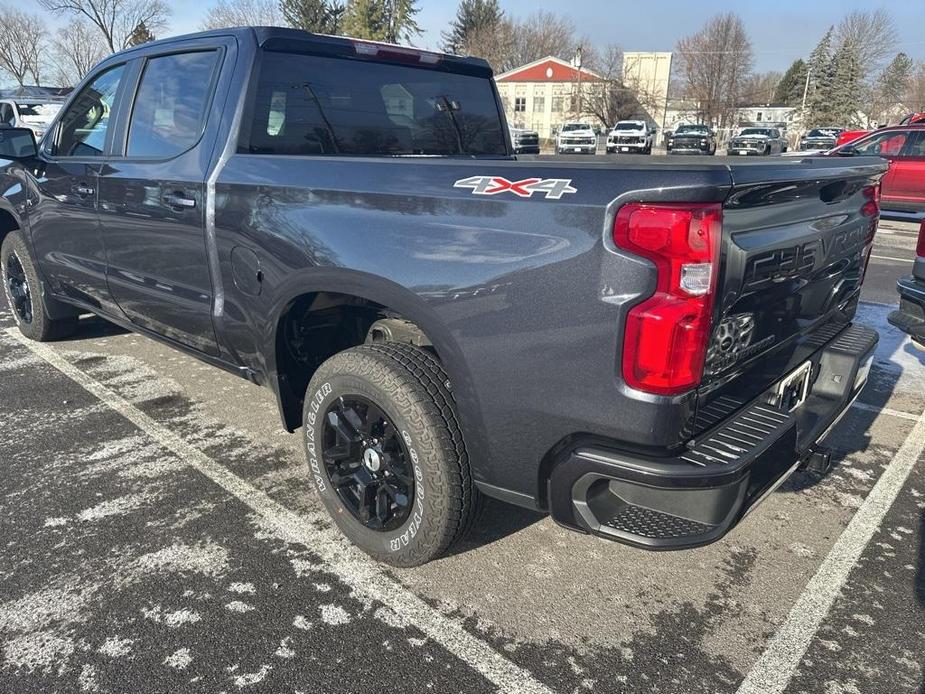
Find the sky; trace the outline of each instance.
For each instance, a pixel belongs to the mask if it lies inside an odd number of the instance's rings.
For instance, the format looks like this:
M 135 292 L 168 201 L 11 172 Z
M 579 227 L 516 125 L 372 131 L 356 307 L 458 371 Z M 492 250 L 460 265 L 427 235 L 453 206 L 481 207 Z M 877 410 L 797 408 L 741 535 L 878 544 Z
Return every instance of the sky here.
M 580 35 L 586 34 L 594 45 L 618 44 L 625 51 L 671 51 L 679 38 L 698 29 L 711 15 L 732 10 L 742 17 L 752 41 L 756 71 L 785 70 L 795 58 L 807 56 L 828 26 L 852 9 L 874 10 L 877 4 L 860 0 L 755 0 L 718 2 L 709 0 L 499 0 L 502 7 L 510 16 L 517 17 L 542 9 L 571 17 Z M 881 6 L 894 16 L 899 33 L 897 51 L 904 51 L 916 60 L 925 60 L 925 0 L 894 0 Z M 425 33 L 413 43 L 423 48 L 439 48 L 440 35 L 455 15 L 457 2 L 450 0 L 419 0 L 419 22 Z M 184 33 L 197 30 L 202 15 L 214 1 L 168 0 L 174 9 L 168 33 Z
M 510 17 L 522 17 L 540 9 L 571 17 L 580 36 L 587 36 L 592 45 L 601 47 L 615 43 L 625 51 L 672 51 L 678 39 L 697 30 L 712 15 L 733 10 L 741 16 L 752 41 L 755 72 L 785 71 L 792 61 L 801 57 L 806 58 L 828 26 L 852 9 L 872 10 L 882 6 L 893 16 L 898 30 L 898 41 L 894 51 L 903 51 L 917 61 L 925 61 L 925 0 L 897 0 L 881 5 L 861 0 L 756 0 L 720 2 L 713 0 L 500 0 L 501 7 Z M 411 43 L 421 48 L 440 49 L 440 35 L 454 18 L 458 0 L 418 0 L 420 10 L 418 21 L 424 32 Z M 218 0 L 166 0 L 172 11 L 166 31 L 158 32 L 158 38 L 197 31 L 205 12 Z M 63 22 L 61 18 L 49 17 L 49 25 L 53 27 Z

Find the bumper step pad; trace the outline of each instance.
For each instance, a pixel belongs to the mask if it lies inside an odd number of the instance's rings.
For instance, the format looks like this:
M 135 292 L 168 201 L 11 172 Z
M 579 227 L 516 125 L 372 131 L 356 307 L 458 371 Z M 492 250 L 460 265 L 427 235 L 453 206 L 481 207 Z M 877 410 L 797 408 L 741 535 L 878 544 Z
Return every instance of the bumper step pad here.
M 577 447 L 552 470 L 549 482 L 549 506 L 552 517 L 560 524 L 645 549 L 679 549 L 707 544 L 721 538 L 751 509 L 810 457 L 818 440 L 838 421 L 864 384 L 878 338 L 876 331 L 854 324 L 829 337 L 812 356 L 811 385 L 805 401 L 793 411 L 782 411 L 767 404 L 776 389 L 772 388 L 698 438 L 676 456 L 665 458 L 639 456 L 596 444 Z
M 716 527 L 640 506 L 627 504 L 617 515 L 603 524 L 612 529 L 641 537 L 662 540 L 699 536 L 709 532 Z

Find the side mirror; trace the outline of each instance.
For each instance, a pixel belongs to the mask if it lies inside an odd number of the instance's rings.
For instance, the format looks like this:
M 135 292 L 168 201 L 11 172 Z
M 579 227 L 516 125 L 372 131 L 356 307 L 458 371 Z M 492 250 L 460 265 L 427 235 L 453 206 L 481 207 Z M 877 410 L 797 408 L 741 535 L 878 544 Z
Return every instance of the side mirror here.
M 840 156 L 853 156 L 857 154 L 856 146 L 849 144 L 844 146 L 838 150 L 837 154 Z
M 25 159 L 37 156 L 37 147 L 33 131 L 28 128 L 0 128 L 0 158 L 15 159 Z

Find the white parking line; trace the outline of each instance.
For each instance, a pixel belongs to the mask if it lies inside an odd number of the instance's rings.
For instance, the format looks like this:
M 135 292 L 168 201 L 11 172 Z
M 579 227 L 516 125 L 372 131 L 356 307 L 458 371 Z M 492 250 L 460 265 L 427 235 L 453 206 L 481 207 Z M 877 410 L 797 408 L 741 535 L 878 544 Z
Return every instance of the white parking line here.
M 856 400 L 852 405 L 854 408 L 879 414 L 885 414 L 890 416 L 914 421 L 918 421 L 919 415 L 883 407 L 879 407 L 867 404 Z
M 916 423 L 898 451 L 829 553 L 792 608 L 785 622 L 771 639 L 766 649 L 740 685 L 737 694 L 780 694 L 785 690 L 802 659 L 811 641 L 839 594 L 851 571 L 896 498 L 913 468 L 925 449 L 925 412 L 915 418 Z
M 887 256 L 883 256 L 871 254 L 870 257 L 872 259 L 882 260 L 900 263 L 910 263 L 914 260 L 911 258 L 899 258 Z
M 551 690 L 533 677 L 531 673 L 507 659 L 485 642 L 466 631 L 458 621 L 446 617 L 386 574 L 372 561 L 344 540 L 323 514 L 298 514 L 288 509 L 220 464 L 144 413 L 129 402 L 67 361 L 46 345 L 29 341 L 15 329 L 6 329 L 6 334 L 57 369 L 135 425 L 160 445 L 177 455 L 180 459 L 255 511 L 287 541 L 304 545 L 320 557 L 328 569 L 358 593 L 388 606 L 403 620 L 419 629 L 504 692 L 552 694 Z

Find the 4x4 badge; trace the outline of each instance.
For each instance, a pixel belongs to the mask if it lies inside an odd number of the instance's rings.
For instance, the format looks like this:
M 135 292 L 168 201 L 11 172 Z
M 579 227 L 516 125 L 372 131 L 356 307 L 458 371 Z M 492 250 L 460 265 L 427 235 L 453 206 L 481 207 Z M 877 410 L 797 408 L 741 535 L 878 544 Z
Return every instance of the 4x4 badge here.
M 547 199 L 560 199 L 565 193 L 576 193 L 577 189 L 570 185 L 572 179 L 550 179 L 530 178 L 517 181 L 511 181 L 505 178 L 497 176 L 473 176 L 455 181 L 454 188 L 470 188 L 475 195 L 494 195 L 505 192 L 510 192 L 520 197 L 530 197 L 535 193 L 543 193 Z

